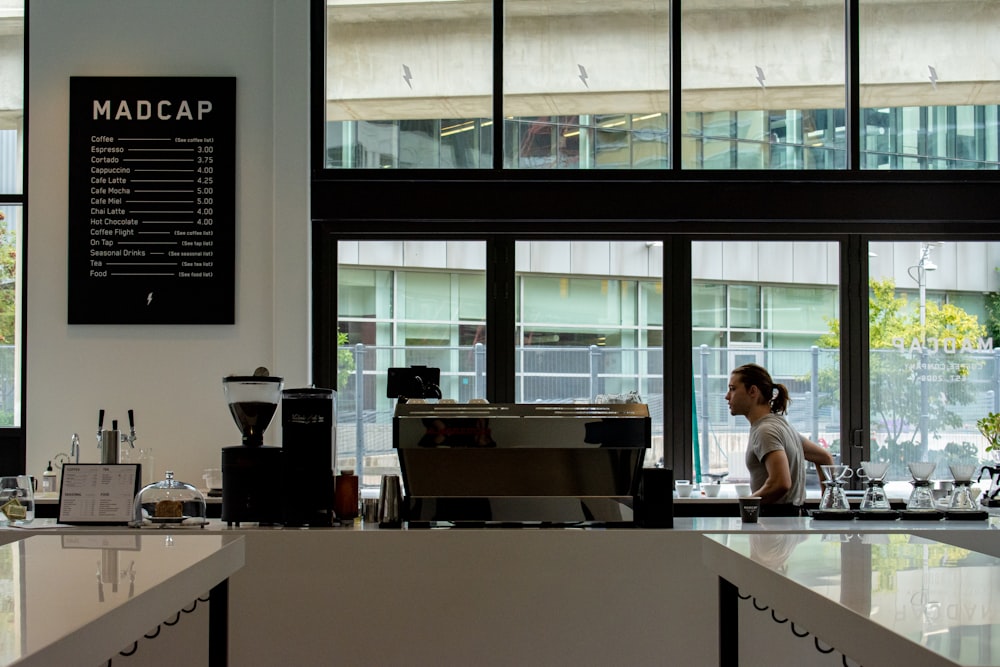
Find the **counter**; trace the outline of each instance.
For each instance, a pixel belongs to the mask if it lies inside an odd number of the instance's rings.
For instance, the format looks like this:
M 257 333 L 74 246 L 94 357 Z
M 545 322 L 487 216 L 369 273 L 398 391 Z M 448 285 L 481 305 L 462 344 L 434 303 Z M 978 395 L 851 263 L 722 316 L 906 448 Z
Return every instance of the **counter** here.
M 1000 653 L 1000 609 L 992 600 L 1000 575 L 1000 558 L 957 548 L 933 539 L 907 534 L 894 536 L 876 533 L 847 536 L 785 533 L 705 535 L 702 555 L 705 565 L 720 578 L 719 664 L 727 667 L 761 664 L 767 655 L 744 654 L 740 642 L 738 603 L 741 591 L 758 596 L 788 619 L 809 628 L 827 645 L 839 647 L 856 662 L 868 665 L 904 664 L 913 667 L 935 667 L 997 664 Z
M 199 596 L 210 591 L 210 621 L 216 629 L 215 637 L 209 636 L 209 665 L 227 664 L 228 592 L 227 579 L 244 564 L 244 538 L 234 535 L 79 531 L 70 531 L 59 534 L 6 529 L 4 537 L 23 536 L 0 547 L 0 665 L 38 666 L 103 664 L 110 657 Z
M 973 523 L 878 521 L 821 522 L 800 518 L 765 518 L 753 525 L 728 517 L 675 518 L 674 529 L 533 529 L 481 528 L 388 530 L 369 527 L 314 529 L 245 526 L 231 528 L 216 519 L 196 533 L 245 536 L 247 564 L 230 579 L 230 626 L 236 629 L 229 647 L 231 664 L 246 667 L 316 663 L 317 656 L 335 657 L 343 664 L 525 666 L 634 665 L 684 664 L 693 667 L 718 664 L 717 625 L 718 578 L 701 563 L 702 534 L 798 533 L 834 536 L 864 534 L 917 534 L 1000 557 L 1000 516 Z M 766 627 L 749 634 L 767 643 L 775 665 L 843 666 L 836 650 L 825 663 L 810 646 L 808 659 L 801 658 L 786 625 L 776 629 L 769 619 Z M 115 656 L 115 666 L 138 665 L 164 641 L 153 639 L 130 660 Z M 46 528 L 63 533 L 97 530 L 90 528 Z M 141 529 L 142 534 L 157 534 L 164 529 Z M 0 530 L 0 539 L 16 530 Z

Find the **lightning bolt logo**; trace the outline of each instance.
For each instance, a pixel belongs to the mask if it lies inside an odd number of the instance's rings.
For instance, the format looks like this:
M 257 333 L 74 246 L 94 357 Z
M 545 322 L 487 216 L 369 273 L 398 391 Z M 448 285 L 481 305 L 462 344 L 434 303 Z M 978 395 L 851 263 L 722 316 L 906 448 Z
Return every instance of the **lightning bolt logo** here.
M 409 68 L 406 64 L 402 64 L 402 78 L 406 83 L 408 87 L 412 90 L 412 82 L 411 84 L 412 76 Z
M 763 71 L 761 67 L 755 65 L 756 75 L 755 77 L 762 90 L 763 89 L 766 90 L 765 79 L 766 78 Z
M 936 90 L 936 85 L 938 80 L 938 76 L 935 67 L 928 65 L 928 70 L 929 74 L 928 77 L 933 89 Z
M 581 80 L 585 87 L 589 88 L 588 79 L 588 74 L 586 69 L 582 64 L 578 64 L 579 73 L 578 78 Z
M 148 306 L 150 305 L 153 299 L 153 292 L 149 292 L 146 298 L 147 307 Z

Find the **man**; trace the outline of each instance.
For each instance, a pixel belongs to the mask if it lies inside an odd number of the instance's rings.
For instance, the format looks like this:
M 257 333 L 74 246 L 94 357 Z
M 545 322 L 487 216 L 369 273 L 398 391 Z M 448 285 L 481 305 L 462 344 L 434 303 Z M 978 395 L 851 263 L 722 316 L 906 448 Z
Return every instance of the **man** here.
M 784 418 L 790 398 L 787 387 L 773 382 L 767 370 L 757 364 L 747 364 L 736 369 L 731 373 L 726 398 L 732 415 L 744 415 L 750 423 L 750 434 L 746 454 L 746 464 L 750 473 L 752 495 L 760 497 L 767 504 L 788 504 L 801 507 L 805 501 L 805 461 L 811 462 L 818 467 L 833 463 L 832 456 L 823 448 L 798 433 Z

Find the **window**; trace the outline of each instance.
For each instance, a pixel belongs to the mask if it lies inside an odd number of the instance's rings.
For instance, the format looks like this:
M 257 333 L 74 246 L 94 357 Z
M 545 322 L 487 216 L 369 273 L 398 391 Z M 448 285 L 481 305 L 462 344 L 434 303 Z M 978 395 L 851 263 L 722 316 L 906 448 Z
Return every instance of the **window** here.
M 484 243 L 478 242 L 430 242 L 387 240 L 338 243 L 338 331 L 342 334 L 337 357 L 337 413 L 338 435 L 337 468 L 354 468 L 364 484 L 378 486 L 378 475 L 398 470 L 398 460 L 392 446 L 392 417 L 395 399 L 386 396 L 386 368 L 423 365 L 440 369 L 442 395 L 465 403 L 474 398 L 485 398 L 485 312 L 486 304 Z
M 745 418 L 731 416 L 725 398 L 731 370 L 748 362 L 767 367 L 774 381 L 786 385 L 792 398 L 787 418 L 802 433 L 815 442 L 830 449 L 835 458 L 840 454 L 839 347 L 830 337 L 831 325 L 837 320 L 840 283 L 838 265 L 839 244 L 822 242 L 777 242 L 727 241 L 695 243 L 691 253 L 699 259 L 692 277 L 692 319 L 697 333 L 693 353 L 695 398 L 698 426 L 694 457 L 696 473 L 727 474 L 730 480 L 749 480 L 744 461 L 748 428 Z M 728 277 L 741 281 L 753 276 L 755 283 L 722 282 Z M 818 478 L 811 477 L 814 487 L 818 487 Z
M 976 421 L 990 412 L 1000 412 L 1000 371 L 996 346 L 1000 281 L 1000 243 L 976 243 L 925 241 L 871 242 L 869 290 L 871 397 L 870 453 L 872 460 L 890 462 L 888 480 L 911 481 L 909 463 L 926 462 L 934 465 L 933 479 L 952 480 L 949 464 L 974 464 L 987 459 L 984 439 L 976 427 Z
M 860 93 L 864 120 L 862 127 L 863 168 L 892 170 L 997 169 L 1000 143 L 996 68 L 989 65 L 1000 57 L 1000 41 L 996 40 L 995 28 L 1000 22 L 1000 5 L 992 0 L 967 0 L 957 3 L 926 3 L 913 0 L 888 3 L 875 0 L 860 0 Z
M 494 6 L 449 3 L 451 13 L 480 21 L 478 31 L 461 37 L 497 43 L 488 59 L 479 44 L 469 47 L 481 87 L 463 97 L 435 97 L 441 107 L 422 115 L 398 113 L 385 97 L 390 114 L 334 118 L 329 108 L 354 104 L 332 89 L 315 104 L 315 128 L 346 125 L 317 143 L 311 203 L 317 237 L 347 244 L 473 242 L 479 263 L 424 266 L 403 256 L 354 260 L 345 249 L 332 269 L 320 261 L 314 270 L 340 297 L 340 327 L 354 338 L 435 343 L 448 339 L 461 347 L 483 341 L 486 394 L 492 401 L 589 399 L 592 367 L 608 392 L 625 388 L 625 380 L 643 377 L 645 396 L 662 396 L 663 459 L 679 478 L 730 466 L 719 434 L 730 428 L 735 442 L 746 443 L 727 413 L 718 383 L 737 362 L 762 361 L 793 389 L 793 419 L 805 434 L 821 439 L 852 468 L 880 453 L 877 431 L 867 284 L 896 246 L 917 248 L 922 240 L 987 247 L 999 242 L 995 81 L 974 66 L 956 88 L 948 53 L 993 52 L 995 40 L 980 40 L 996 22 L 992 2 L 958 0 L 939 10 L 925 3 L 860 1 L 860 16 L 845 16 L 857 3 L 722 0 L 683 4 L 681 20 L 670 21 L 667 3 L 634 6 L 650 25 L 589 3 L 501 4 L 503 21 L 479 15 Z M 449 294 L 476 275 L 485 306 L 441 322 L 432 305 L 430 321 L 399 320 L 398 300 L 443 283 L 447 274 Z M 927 281 L 926 299 L 989 318 L 989 305 L 975 289 Z M 605 356 L 609 350 L 627 350 L 610 373 L 574 349 L 586 346 Z M 317 73 L 351 55 L 348 43 L 329 51 L 318 42 Z M 427 25 L 409 25 L 432 46 L 451 19 L 441 14 Z M 918 287 L 904 271 L 891 273 L 912 306 Z M 338 20 L 341 4 L 316 3 L 322 26 Z M 919 73 L 896 79 L 902 56 L 919 64 Z M 934 99 L 926 61 L 940 54 Z M 384 41 L 388 62 L 402 62 L 402 54 Z M 347 12 L 388 16 L 364 3 Z M 847 54 L 861 67 L 857 77 L 846 72 Z M 351 83 L 359 90 L 382 84 L 370 79 Z M 935 36 L 934 48 L 920 48 L 930 30 Z M 331 149 L 356 156 L 331 161 Z M 630 57 L 641 71 L 624 75 Z M 950 44 L 966 35 L 973 46 Z M 332 371 L 320 364 L 317 382 Z
M 601 396 L 637 393 L 650 409 L 653 426 L 653 442 L 645 463 L 651 466 L 663 459 L 663 411 L 662 290 L 660 249 L 654 242 L 582 241 L 520 241 L 515 244 L 517 273 L 516 316 L 517 329 L 515 370 L 516 378 L 515 402 L 523 403 L 590 403 L 606 400 Z
M 21 428 L 22 410 L 22 361 L 23 357 L 22 322 L 22 259 L 24 255 L 25 222 L 24 209 L 24 146 L 26 139 L 24 129 L 24 3 L 15 0 L 0 3 L 0 75 L 0 189 L 0 467 L 8 474 L 23 472 L 25 453 Z

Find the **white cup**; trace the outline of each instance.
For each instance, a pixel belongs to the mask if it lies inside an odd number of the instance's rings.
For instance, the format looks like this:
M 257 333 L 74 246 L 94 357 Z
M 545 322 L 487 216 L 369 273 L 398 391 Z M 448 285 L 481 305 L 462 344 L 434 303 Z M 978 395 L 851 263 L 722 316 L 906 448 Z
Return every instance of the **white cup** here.
M 750 495 L 751 491 L 750 484 L 746 483 L 738 483 L 734 484 L 736 496 L 739 497 L 746 497 Z
M 679 497 L 684 498 L 690 497 L 693 489 L 693 484 L 688 480 L 677 480 L 675 483 L 675 488 Z
M 717 497 L 721 488 L 721 484 L 717 483 L 702 483 L 702 489 L 707 497 Z

